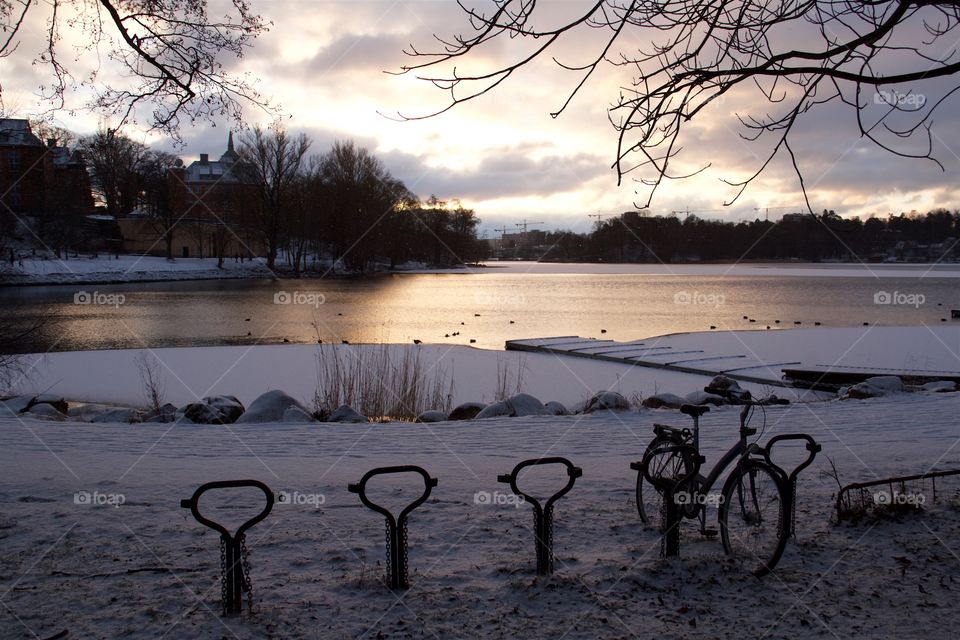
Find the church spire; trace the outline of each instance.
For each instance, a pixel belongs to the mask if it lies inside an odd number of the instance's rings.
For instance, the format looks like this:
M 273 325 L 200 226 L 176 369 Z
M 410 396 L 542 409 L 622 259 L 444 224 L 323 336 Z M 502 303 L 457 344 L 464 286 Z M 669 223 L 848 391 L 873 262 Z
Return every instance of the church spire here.
M 227 153 L 231 154 L 235 154 L 234 148 L 234 144 L 233 140 L 232 131 L 231 130 L 228 134 L 228 146 Z

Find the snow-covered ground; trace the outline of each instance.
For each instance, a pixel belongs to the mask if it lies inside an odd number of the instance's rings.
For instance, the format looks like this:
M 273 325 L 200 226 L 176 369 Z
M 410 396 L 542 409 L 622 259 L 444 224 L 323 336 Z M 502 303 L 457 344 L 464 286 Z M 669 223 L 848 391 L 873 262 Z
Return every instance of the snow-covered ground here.
M 960 465 L 958 421 L 960 394 L 910 394 L 863 401 L 808 403 L 768 408 L 762 442 L 777 432 L 806 431 L 823 443 L 823 455 L 800 478 L 797 535 L 774 574 L 760 580 L 738 572 L 725 561 L 720 542 L 685 531 L 680 559 L 660 560 L 658 535 L 640 525 L 632 499 L 635 476 L 628 464 L 640 456 L 655 421 L 681 425 L 689 421 L 675 412 L 651 411 L 564 417 L 534 417 L 432 424 L 306 425 L 95 425 L 0 418 L 0 539 L 0 638 L 48 638 L 67 630 L 70 638 L 830 638 L 954 638 L 960 619 L 960 512 L 954 496 L 960 480 L 938 484 L 941 500 L 899 520 L 837 526 L 829 523 L 837 484 L 823 474 L 832 458 L 844 483 Z M 204 481 L 257 477 L 275 490 L 303 496 L 302 505 L 280 505 L 248 534 L 256 613 L 221 619 L 217 535 L 194 521 L 178 503 Z M 378 580 L 384 569 L 384 522 L 345 488 L 371 468 L 388 464 L 421 464 L 440 482 L 428 501 L 411 514 L 409 525 L 411 589 L 391 594 Z M 534 576 L 531 507 L 501 504 L 506 487 L 495 480 L 523 458 L 562 454 L 583 468 L 583 477 L 557 505 L 555 523 L 556 574 L 545 579 Z M 703 448 L 711 464 L 736 437 L 736 407 L 712 411 L 703 418 Z M 385 480 L 377 495 L 398 499 Z M 565 480 L 543 476 L 537 480 L 554 487 Z M 238 521 L 249 513 L 222 509 Z
M 5 262 L 0 267 L 0 281 L 12 284 L 71 284 L 234 278 L 256 278 L 273 277 L 273 273 L 267 269 L 263 259 L 258 259 L 236 262 L 231 258 L 224 261 L 223 269 L 218 269 L 216 258 L 180 258 L 170 261 L 162 257 L 148 256 L 122 255 L 116 258 L 108 253 L 95 258 L 84 256 L 63 260 L 52 258 L 43 259 L 23 258 L 22 265 Z

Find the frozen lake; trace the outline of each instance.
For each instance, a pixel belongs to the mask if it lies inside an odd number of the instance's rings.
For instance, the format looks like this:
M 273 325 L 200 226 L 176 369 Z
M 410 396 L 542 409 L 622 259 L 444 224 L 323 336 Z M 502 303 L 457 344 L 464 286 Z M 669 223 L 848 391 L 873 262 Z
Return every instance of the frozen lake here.
M 89 349 L 236 344 L 341 342 L 422 342 L 502 349 L 506 340 L 557 335 L 596 336 L 622 341 L 679 332 L 751 328 L 809 326 L 819 321 L 823 326 L 910 325 L 950 323 L 950 308 L 960 308 L 959 265 L 892 265 L 567 265 L 524 263 L 492 263 L 489 268 L 451 273 L 407 273 L 359 279 L 186 281 L 108 285 L 68 285 L 0 288 L 0 307 L 26 322 L 43 320 L 45 324 L 33 342 L 23 344 L 19 351 L 35 352 Z

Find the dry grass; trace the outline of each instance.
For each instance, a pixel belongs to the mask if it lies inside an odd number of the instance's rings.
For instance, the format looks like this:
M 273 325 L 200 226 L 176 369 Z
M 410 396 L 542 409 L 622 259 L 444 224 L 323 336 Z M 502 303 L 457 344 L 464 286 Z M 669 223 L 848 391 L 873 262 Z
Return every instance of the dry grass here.
M 424 411 L 434 409 L 450 412 L 453 394 L 453 379 L 441 365 L 431 365 L 423 361 L 421 349 L 401 345 L 334 345 L 320 344 L 317 353 L 317 386 L 313 403 L 316 414 L 321 419 L 343 404 L 350 406 L 372 420 L 400 420 L 411 421 Z
M 497 378 L 496 387 L 494 391 L 494 401 L 502 401 L 516 394 L 521 393 L 523 385 L 523 378 L 527 367 L 525 354 L 521 354 L 516 362 L 516 368 L 514 372 L 511 372 L 509 360 L 504 362 L 498 358 L 497 365 Z

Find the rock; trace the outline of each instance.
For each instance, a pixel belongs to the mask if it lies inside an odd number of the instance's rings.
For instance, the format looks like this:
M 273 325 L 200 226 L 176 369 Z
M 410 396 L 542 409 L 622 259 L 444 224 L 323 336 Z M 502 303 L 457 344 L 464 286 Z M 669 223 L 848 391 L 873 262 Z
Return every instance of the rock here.
M 246 411 L 241 401 L 234 396 L 230 395 L 221 395 L 219 396 L 212 396 L 203 398 L 203 401 L 220 412 L 223 424 L 229 424 L 233 423 Z
M 681 405 L 686 404 L 687 400 L 676 395 L 668 393 L 662 393 L 647 397 L 643 400 L 642 405 L 647 408 L 662 408 L 679 409 Z
M 22 415 L 27 415 L 46 420 L 63 421 L 67 419 L 67 415 L 59 411 L 54 405 L 47 403 L 41 403 L 39 404 L 35 404 Z
M 883 396 L 903 392 L 905 388 L 900 378 L 896 376 L 876 376 L 851 386 L 846 391 L 843 398 L 848 399 L 864 399 Z
M 316 421 L 310 413 L 298 406 L 292 406 L 285 410 L 281 419 L 281 422 L 286 423 L 310 423 Z M 363 420 L 365 423 L 366 419 Z
M 589 400 L 584 408 L 584 413 L 592 413 L 596 411 L 603 410 L 619 411 L 620 410 L 630 410 L 630 403 L 619 393 L 611 391 L 603 391 L 597 393 Z
M 567 409 L 562 403 L 555 401 L 548 401 L 544 406 L 545 410 L 548 415 L 560 416 L 564 416 L 569 415 L 569 411 Z
M 96 423 L 139 423 L 143 422 L 143 415 L 138 409 L 114 409 L 100 414 L 92 418 L 89 422 Z
M 244 408 L 241 402 L 233 396 L 213 396 L 204 398 L 199 402 L 191 403 L 179 410 L 185 417 L 196 424 L 232 424 L 244 413 Z
M 222 424 L 221 415 L 219 411 L 205 402 L 191 403 L 180 409 L 179 413 L 186 419 L 193 423 L 200 424 Z
M 519 417 L 533 415 L 542 415 L 546 413 L 545 407 L 540 400 L 526 393 L 519 393 L 504 401 L 513 408 L 513 415 Z
M 69 407 L 67 401 L 61 396 L 50 394 L 41 394 L 34 397 L 31 404 L 31 407 L 39 404 L 46 404 L 55 408 L 61 415 L 68 415 Z
M 143 422 L 158 423 L 175 422 L 182 412 L 178 408 L 171 403 L 166 403 L 157 410 L 150 410 L 145 412 L 143 418 Z
M 27 410 L 33 401 L 33 396 L 16 396 L 0 401 L 0 409 L 7 413 L 14 414 L 18 414 Z
M 940 393 L 957 391 L 957 384 L 952 381 L 934 381 L 922 385 L 920 389 L 924 391 Z
M 687 395 L 685 399 L 687 403 L 698 405 L 707 405 L 720 406 L 726 402 L 722 396 L 704 391 L 697 390 Z
M 429 410 L 423 412 L 416 418 L 415 422 L 424 423 L 432 423 L 448 421 L 449 417 L 445 412 L 437 410 Z
M 341 406 L 329 414 L 326 422 L 355 423 L 365 423 L 370 421 L 367 418 L 356 411 L 348 405 L 341 405 Z
M 489 404 L 482 410 L 476 414 L 475 419 L 483 419 L 497 417 L 510 417 L 514 416 L 513 409 L 506 401 L 500 401 Z
M 235 424 L 258 424 L 283 421 L 284 413 L 291 407 L 297 407 L 305 414 L 310 415 L 309 411 L 293 398 L 280 390 L 272 390 L 263 394 L 253 401 L 246 411 L 235 420 Z
M 737 404 L 751 399 L 751 394 L 748 390 L 744 390 L 739 386 L 738 382 L 722 374 L 714 377 L 708 385 L 704 389 L 705 392 L 720 396 L 730 403 Z
M 546 412 L 544 405 L 536 398 L 528 394 L 520 393 L 502 401 L 493 403 L 487 406 L 474 417 L 477 419 L 482 419 L 494 417 L 519 417 L 533 415 L 544 415 Z
M 112 407 L 96 404 L 84 404 L 82 405 L 75 405 L 69 408 L 68 415 L 69 417 L 82 422 L 90 422 L 93 418 L 113 409 Z
M 475 418 L 485 407 L 483 403 L 467 402 L 457 406 L 457 407 L 452 410 L 448 417 L 450 421 L 469 420 Z

